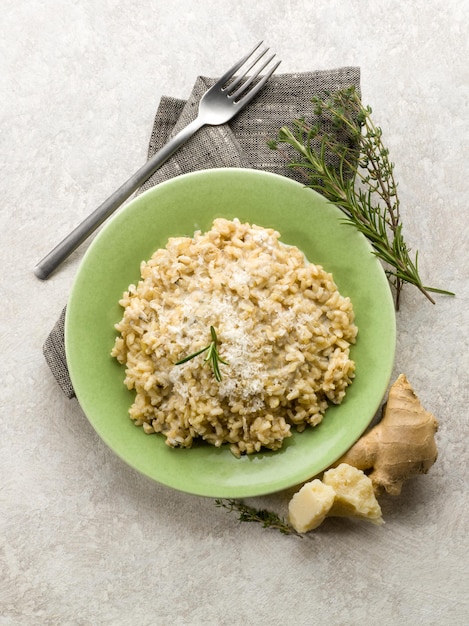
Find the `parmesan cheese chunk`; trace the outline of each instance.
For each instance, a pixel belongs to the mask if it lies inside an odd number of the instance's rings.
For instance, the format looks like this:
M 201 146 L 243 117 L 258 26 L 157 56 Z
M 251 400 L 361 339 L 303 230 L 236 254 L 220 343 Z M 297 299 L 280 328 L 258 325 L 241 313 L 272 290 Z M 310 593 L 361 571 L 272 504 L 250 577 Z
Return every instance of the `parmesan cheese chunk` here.
M 375 496 L 371 480 L 361 470 L 344 463 L 325 472 L 322 479 L 315 479 L 305 484 L 301 488 L 292 498 L 289 504 L 289 522 L 298 533 L 305 533 L 318 527 L 326 517 L 353 517 L 368 521 L 379 525 L 383 523 L 381 508 Z
M 302 533 L 307 532 L 316 528 L 321 524 L 329 512 L 334 503 L 335 493 L 333 488 L 325 484 L 318 479 L 312 481 L 307 483 L 294 495 L 289 504 L 289 520 L 294 529 L 298 532 Z
M 332 488 L 335 492 L 335 499 L 332 507 L 329 512 L 329 516 L 338 516 L 355 517 L 370 521 L 376 524 L 383 524 L 381 508 L 375 496 L 371 479 L 360 470 L 342 462 L 338 467 L 330 469 L 324 473 L 323 480 L 324 484 Z

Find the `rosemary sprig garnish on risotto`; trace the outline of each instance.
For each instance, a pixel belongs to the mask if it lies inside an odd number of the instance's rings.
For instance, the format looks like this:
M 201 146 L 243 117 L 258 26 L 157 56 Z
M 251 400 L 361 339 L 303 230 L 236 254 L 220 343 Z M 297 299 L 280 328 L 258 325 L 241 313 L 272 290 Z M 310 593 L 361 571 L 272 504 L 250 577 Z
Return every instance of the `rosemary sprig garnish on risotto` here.
M 228 363 L 221 358 L 218 352 L 217 345 L 218 347 L 218 340 L 214 326 L 210 326 L 210 331 L 212 340 L 209 345 L 176 362 L 176 366 L 184 363 L 207 351 L 207 354 L 204 360 L 205 363 L 209 363 L 214 373 L 216 379 L 219 383 L 222 379 L 221 373 L 219 367 L 219 362 L 228 365 Z

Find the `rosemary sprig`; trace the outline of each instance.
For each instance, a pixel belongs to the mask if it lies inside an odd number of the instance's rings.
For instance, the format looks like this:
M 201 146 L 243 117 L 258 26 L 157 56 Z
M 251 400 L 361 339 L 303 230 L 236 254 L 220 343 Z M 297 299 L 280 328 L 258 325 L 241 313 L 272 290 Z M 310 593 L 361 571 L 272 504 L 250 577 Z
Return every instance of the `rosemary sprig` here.
M 230 499 L 216 499 L 214 504 L 218 507 L 222 507 L 226 509 L 230 512 L 235 511 L 239 513 L 239 522 L 254 522 L 261 523 L 263 528 L 270 528 L 278 530 L 281 533 L 287 535 L 295 535 L 303 537 L 283 519 L 275 513 L 264 509 L 258 510 L 245 504 L 241 501 Z
M 362 104 L 359 94 L 351 87 L 325 96 L 313 98 L 314 112 L 318 120 L 315 125 L 308 125 L 304 119 L 293 120 L 293 130 L 285 126 L 280 129 L 277 140 L 269 142 L 269 147 L 279 150 L 279 143 L 290 144 L 299 154 L 302 160 L 289 163 L 289 167 L 298 168 L 306 174 L 309 186 L 323 195 L 345 213 L 347 223 L 353 225 L 370 240 L 375 255 L 384 263 L 387 275 L 396 292 L 395 305 L 398 310 L 401 290 L 404 283 L 415 285 L 433 304 L 434 300 L 429 292 L 452 295 L 449 291 L 423 285 L 418 268 L 418 252 L 413 259 L 403 236 L 397 185 L 394 176 L 394 165 L 389 159 L 389 152 L 382 142 L 382 131 L 372 120 L 370 107 Z
M 214 373 L 216 379 L 219 383 L 222 379 L 222 378 L 218 363 L 229 364 L 221 358 L 218 352 L 217 346 L 218 344 L 218 339 L 214 327 L 210 325 L 210 330 L 212 341 L 205 347 L 176 362 L 176 366 L 184 363 L 207 351 L 207 354 L 204 360 L 204 363 L 209 363 Z

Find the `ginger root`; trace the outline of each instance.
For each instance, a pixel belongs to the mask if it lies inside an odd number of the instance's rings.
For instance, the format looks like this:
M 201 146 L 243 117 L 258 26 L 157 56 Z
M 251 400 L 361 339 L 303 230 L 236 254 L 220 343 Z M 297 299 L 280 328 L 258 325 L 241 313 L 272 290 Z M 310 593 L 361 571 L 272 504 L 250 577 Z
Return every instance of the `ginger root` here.
M 387 403 L 384 407 L 382 421 L 363 436 L 336 462 L 335 466 L 345 463 L 364 471 L 371 470 L 368 475 L 372 482 L 376 496 L 385 492 L 394 495 L 399 495 L 404 481 L 419 474 L 425 474 L 435 462 L 438 455 L 434 436 L 438 429 L 438 421 L 434 416 L 423 408 L 405 375 L 401 374 L 390 388 Z
M 318 527 L 326 517 L 341 516 L 354 517 L 377 524 L 383 524 L 381 509 L 376 499 L 371 481 L 361 470 L 346 464 L 341 464 L 336 468 L 332 468 L 324 473 L 322 480 L 317 478 L 305 484 L 301 488 L 291 499 L 289 505 L 289 521 L 292 527 L 299 533 L 305 533 Z

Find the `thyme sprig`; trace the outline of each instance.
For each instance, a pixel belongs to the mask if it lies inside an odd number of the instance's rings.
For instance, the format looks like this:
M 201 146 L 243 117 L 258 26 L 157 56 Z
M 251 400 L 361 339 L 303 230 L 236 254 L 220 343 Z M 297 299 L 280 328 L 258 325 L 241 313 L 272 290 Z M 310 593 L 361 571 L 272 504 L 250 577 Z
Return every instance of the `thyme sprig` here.
M 204 360 L 204 363 L 209 363 L 215 375 L 215 379 L 219 382 L 221 382 L 222 378 L 218 363 L 222 363 L 228 366 L 228 363 L 221 358 L 218 352 L 217 345 L 218 347 L 218 340 L 214 326 L 210 326 L 211 340 L 210 344 L 203 348 L 176 362 L 176 366 L 182 364 L 190 360 L 207 351 L 207 354 Z
M 230 512 L 235 511 L 239 513 L 238 521 L 243 522 L 254 522 L 261 523 L 263 528 L 270 528 L 275 529 L 285 535 L 295 535 L 302 537 L 299 533 L 282 518 L 274 512 L 263 509 L 259 510 L 249 506 L 242 502 L 234 499 L 215 499 L 215 505 L 226 509 Z
M 414 285 L 434 304 L 430 292 L 449 295 L 454 293 L 439 288 L 424 286 L 418 270 L 418 252 L 412 257 L 403 236 L 400 205 L 394 173 L 394 165 L 389 158 L 389 151 L 383 144 L 382 131 L 371 118 L 372 108 L 364 106 L 355 88 L 351 87 L 325 96 L 312 98 L 314 112 L 318 121 L 314 124 L 307 124 L 304 119 L 293 120 L 291 129 L 285 126 L 280 129 L 277 140 L 269 142 L 269 147 L 279 150 L 279 144 L 290 144 L 300 156 L 302 160 L 290 162 L 289 167 L 298 168 L 306 174 L 308 186 L 320 193 L 342 210 L 346 216 L 346 223 L 353 225 L 369 239 L 374 253 L 384 264 L 386 273 L 396 292 L 395 303 L 398 310 L 402 284 L 407 283 Z

